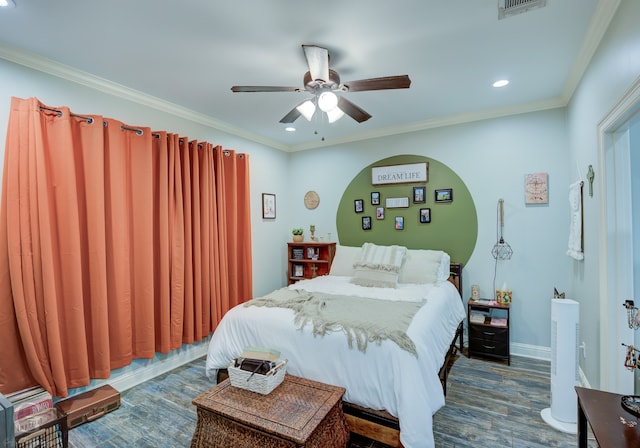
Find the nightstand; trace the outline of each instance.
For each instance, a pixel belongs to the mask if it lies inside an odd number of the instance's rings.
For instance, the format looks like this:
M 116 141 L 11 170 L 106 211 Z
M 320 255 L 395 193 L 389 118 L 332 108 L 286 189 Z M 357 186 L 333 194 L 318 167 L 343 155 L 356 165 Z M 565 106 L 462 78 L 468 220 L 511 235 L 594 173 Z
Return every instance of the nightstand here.
M 504 360 L 510 365 L 510 350 L 509 323 L 510 304 L 501 304 L 491 301 L 482 299 L 478 300 L 469 299 L 468 304 L 468 336 L 469 344 L 468 348 L 469 357 L 478 356 L 489 357 Z

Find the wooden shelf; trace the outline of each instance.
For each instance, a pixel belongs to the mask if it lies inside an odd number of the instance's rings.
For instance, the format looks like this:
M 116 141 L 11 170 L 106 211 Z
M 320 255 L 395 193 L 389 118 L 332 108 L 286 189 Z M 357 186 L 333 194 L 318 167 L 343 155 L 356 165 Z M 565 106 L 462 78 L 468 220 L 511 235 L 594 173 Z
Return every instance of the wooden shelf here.
M 331 243 L 309 241 L 305 242 L 291 242 L 287 243 L 288 259 L 288 285 L 292 284 L 300 280 L 313 278 L 319 276 L 328 274 L 330 270 L 336 250 L 336 242 Z

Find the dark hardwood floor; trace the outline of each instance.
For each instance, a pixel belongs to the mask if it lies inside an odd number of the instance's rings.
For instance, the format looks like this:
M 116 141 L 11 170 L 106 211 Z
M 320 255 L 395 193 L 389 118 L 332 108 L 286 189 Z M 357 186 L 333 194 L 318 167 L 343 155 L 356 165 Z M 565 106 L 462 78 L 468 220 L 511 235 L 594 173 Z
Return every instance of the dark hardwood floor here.
M 439 447 L 520 447 L 532 448 L 577 446 L 576 436 L 560 432 L 548 426 L 540 417 L 540 411 L 550 405 L 549 362 L 513 356 L 510 367 L 506 363 L 470 358 L 459 354 L 449 374 L 446 405 L 434 415 L 435 446 Z M 121 408 L 94 421 L 72 429 L 69 433 L 69 446 L 74 448 L 141 447 L 189 447 L 196 422 L 196 411 L 190 400 L 212 386 L 205 377 L 205 360 L 202 358 L 121 393 Z M 353 435 L 349 448 L 384 448 L 384 445 Z M 596 447 L 595 441 L 590 440 L 590 446 Z

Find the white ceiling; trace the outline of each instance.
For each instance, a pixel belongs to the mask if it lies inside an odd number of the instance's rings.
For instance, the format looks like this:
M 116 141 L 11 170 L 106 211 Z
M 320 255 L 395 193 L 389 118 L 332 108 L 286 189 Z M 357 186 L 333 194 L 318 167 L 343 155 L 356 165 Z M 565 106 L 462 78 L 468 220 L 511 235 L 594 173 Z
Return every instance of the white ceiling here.
M 286 150 L 296 150 L 489 117 L 566 105 L 618 2 L 611 0 L 547 0 L 547 6 L 498 21 L 498 0 L 326 0 L 319 2 L 284 0 L 188 0 L 184 1 L 146 0 L 77 1 L 69 0 L 16 0 L 16 8 L 0 10 L 0 57 L 41 67 L 65 65 L 92 75 L 201 114 L 215 127 Z M 279 120 L 309 94 L 290 92 L 268 93 L 231 93 L 231 85 L 303 86 L 303 76 L 307 69 L 301 44 L 315 44 L 330 49 L 331 67 L 346 81 L 383 76 L 408 74 L 412 82 L 410 89 L 344 93 L 347 98 L 374 116 L 360 125 L 348 116 L 331 125 L 318 121 L 308 123 L 302 116 L 294 124 L 298 131 L 288 134 Z M 492 88 L 492 82 L 503 77 L 512 82 L 503 89 Z

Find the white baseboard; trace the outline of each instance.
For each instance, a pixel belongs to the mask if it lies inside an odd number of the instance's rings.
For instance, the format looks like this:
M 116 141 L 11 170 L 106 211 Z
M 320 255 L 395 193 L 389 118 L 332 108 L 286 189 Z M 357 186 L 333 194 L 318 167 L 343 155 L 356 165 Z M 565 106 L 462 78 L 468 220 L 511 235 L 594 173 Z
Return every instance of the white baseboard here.
M 549 347 L 536 346 L 527 344 L 517 343 L 511 343 L 510 346 L 511 355 L 520 356 L 524 357 L 549 361 L 551 360 L 551 348 Z
M 551 362 L 551 348 L 518 343 L 513 343 L 510 345 L 511 351 L 511 355 L 513 355 L 543 360 Z M 582 369 L 578 366 L 579 384 L 582 387 L 591 388 L 590 384 L 585 375 Z
M 203 341 L 188 345 L 184 345 L 179 349 L 172 351 L 168 354 L 158 354 L 152 359 L 136 359 L 130 365 L 112 372 L 110 378 L 102 380 L 92 380 L 89 386 L 75 389 L 69 391 L 69 396 L 71 396 L 97 387 L 106 384 L 110 385 L 120 392 L 124 391 L 172 370 L 206 355 L 210 337 L 206 337 Z M 203 376 L 204 374 L 204 361 L 203 359 Z

